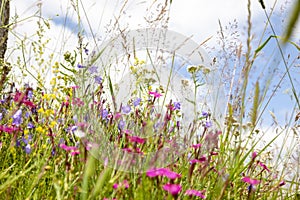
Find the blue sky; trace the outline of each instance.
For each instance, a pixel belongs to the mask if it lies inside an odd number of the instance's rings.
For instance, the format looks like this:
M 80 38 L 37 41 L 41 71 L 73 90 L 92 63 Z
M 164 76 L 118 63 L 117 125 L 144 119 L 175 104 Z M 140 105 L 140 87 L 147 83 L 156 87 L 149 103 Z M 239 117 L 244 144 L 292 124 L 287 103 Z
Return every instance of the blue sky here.
M 241 33 L 237 41 L 242 41 L 245 46 L 246 21 L 247 19 L 247 1 L 235 0 L 228 0 L 224 1 L 218 0 L 191 0 L 187 1 L 179 0 L 173 0 L 170 14 L 169 29 L 176 31 L 187 36 L 194 36 L 191 38 L 199 44 L 208 38 L 212 37 L 207 43 L 207 50 L 212 57 L 218 53 L 220 49 L 218 45 L 218 37 L 217 32 L 219 28 L 218 20 L 220 20 L 224 29 L 228 24 L 236 19 L 239 26 L 235 29 Z M 51 29 L 47 31 L 47 35 L 51 40 L 49 46 L 49 52 L 55 53 L 55 59 L 60 60 L 64 49 L 71 50 L 75 48 L 77 44 L 78 17 L 74 9 L 74 4 L 68 0 L 63 1 L 57 0 L 49 1 L 43 0 L 39 1 L 33 0 L 16 0 L 12 2 L 12 10 L 11 15 L 19 15 L 20 19 L 24 19 L 35 14 L 38 9 L 36 5 L 41 3 L 42 7 L 42 16 L 50 20 Z M 84 4 L 79 4 L 81 16 L 81 27 L 85 34 L 84 42 L 88 42 L 91 49 L 95 45 L 95 41 L 99 42 L 103 41 L 107 36 L 106 28 L 110 20 L 118 17 L 118 11 L 121 9 L 123 0 L 84 0 Z M 261 70 L 269 68 L 278 68 L 272 81 L 271 88 L 278 82 L 285 70 L 282 62 L 278 64 L 272 60 L 280 60 L 278 51 L 275 40 L 273 38 L 261 53 L 261 59 L 257 60 L 254 64 L 256 71 L 251 75 L 250 86 L 259 80 L 263 87 L 265 75 L 259 77 Z M 289 79 L 285 78 L 282 86 L 277 92 L 266 112 L 264 116 L 264 124 L 271 124 L 268 110 L 273 111 L 283 126 L 285 123 L 286 114 L 290 116 L 294 105 L 294 101 L 290 99 L 291 92 Z M 122 15 L 121 25 L 132 29 L 145 27 L 144 15 L 149 16 L 150 12 L 146 12 L 145 8 L 151 6 L 151 1 L 131 0 L 127 5 Z M 281 35 L 287 19 L 286 13 L 288 13 L 294 1 L 286 4 L 284 0 L 265 0 L 267 14 L 270 13 L 272 5 L 277 2 L 274 8 L 274 13 L 271 18 L 272 23 L 275 28 L 277 34 Z M 267 19 L 257 0 L 252 2 L 253 48 L 255 48 L 265 27 Z M 35 18 L 31 18 L 19 23 L 13 30 L 22 36 L 29 36 L 34 34 L 37 28 Z M 298 93 L 300 92 L 300 84 L 297 78 L 299 75 L 299 68 L 291 67 L 292 76 L 295 80 L 295 86 Z M 291 54 L 290 59 L 299 56 L 299 52 L 293 47 L 288 45 L 284 52 Z M 300 26 L 297 25 L 294 40 L 299 45 Z M 263 41 L 273 34 L 268 26 L 266 31 L 263 37 Z M 9 44 L 13 44 L 16 40 L 12 38 Z M 96 38 L 95 40 L 91 37 L 92 33 Z M 299 63 L 299 58 L 295 65 Z M 230 66 L 235 63 L 229 63 Z

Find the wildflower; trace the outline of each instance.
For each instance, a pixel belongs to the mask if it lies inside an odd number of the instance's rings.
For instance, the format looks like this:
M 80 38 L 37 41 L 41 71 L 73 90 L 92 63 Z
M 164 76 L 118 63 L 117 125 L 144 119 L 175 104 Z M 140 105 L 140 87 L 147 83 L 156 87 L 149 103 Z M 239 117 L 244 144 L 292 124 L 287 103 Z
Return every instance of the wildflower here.
M 5 132 L 10 133 L 14 131 L 18 131 L 19 129 L 20 128 L 6 126 L 0 125 L 0 131 L 1 131 Z
M 174 102 L 174 110 L 180 110 L 181 106 L 180 102 Z
M 141 99 L 142 98 L 136 98 L 133 103 L 133 104 L 135 107 L 139 105 L 140 105 Z
M 29 90 L 27 94 L 27 98 L 30 99 L 34 98 L 33 97 L 33 91 L 31 90 Z
M 27 127 L 29 129 L 31 129 L 35 127 L 33 123 L 32 122 L 28 122 Z
M 119 130 L 125 129 L 124 128 L 126 124 L 127 123 L 123 120 L 120 120 L 119 124 L 118 125 Z
M 20 109 L 13 115 L 12 119 L 13 117 L 13 125 L 19 126 L 22 122 L 22 110 Z
M 130 113 L 131 109 L 132 108 L 128 105 L 126 106 L 122 106 L 122 111 L 125 115 L 126 114 Z
M 86 67 L 80 64 L 78 64 L 77 67 L 81 69 L 84 68 Z
M 76 151 L 72 151 L 71 154 L 72 156 L 79 155 L 80 154 L 79 150 L 74 150 Z
M 182 175 L 178 174 L 177 173 L 165 168 L 160 168 L 158 169 L 152 169 L 147 171 L 146 174 L 149 177 L 164 176 L 168 177 L 170 179 L 174 179 L 182 177 L 180 176 Z
M 264 163 L 260 162 L 259 163 L 259 164 L 262 168 L 263 166 L 263 169 L 269 172 L 270 172 L 270 171 L 266 165 Z
M 117 183 L 113 184 L 113 188 L 115 189 L 119 189 L 118 188 L 122 187 L 126 189 L 130 188 L 129 187 L 129 184 L 127 180 L 125 180 L 121 183 Z
M 205 156 L 201 156 L 199 159 L 195 159 L 191 160 L 190 161 L 191 164 L 196 163 L 205 162 L 207 160 Z
M 30 154 L 31 152 L 31 148 L 30 144 L 28 144 L 25 146 L 25 150 L 26 154 Z
M 286 184 L 285 181 L 281 181 L 279 184 L 279 187 L 284 186 Z
M 104 110 L 101 110 L 101 114 L 102 118 L 106 118 L 108 115 L 108 111 L 106 109 L 102 109 Z
M 192 196 L 196 196 L 201 198 L 204 199 L 206 198 L 204 194 L 202 194 L 206 191 L 191 190 L 186 190 L 185 195 L 187 195 L 191 197 Z
M 88 69 L 90 73 L 91 74 L 99 72 L 98 71 L 98 67 L 96 66 L 90 66 L 92 67 L 88 67 L 90 68 Z
M 191 146 L 193 147 L 191 148 L 197 149 L 201 147 L 203 145 L 199 143 Z
M 157 92 L 155 92 L 149 91 L 149 94 L 155 96 L 153 97 L 158 98 L 162 96 L 163 95 Z
M 245 176 L 247 177 L 243 177 L 242 180 L 243 182 L 248 183 L 251 185 L 256 185 L 260 183 L 260 180 L 254 179 L 249 178 L 251 177 Z
M 210 121 L 206 121 L 205 126 L 206 128 L 210 128 L 212 126 L 212 122 Z
M 254 151 L 252 154 L 252 160 L 254 160 L 257 156 L 257 152 Z
M 128 136 L 127 138 L 132 142 L 134 142 L 142 144 L 145 142 L 145 139 L 141 138 L 137 136 Z
M 2 112 L 1 114 L 0 112 L 0 120 L 2 120 L 3 116 Z
M 102 83 L 102 79 L 101 76 L 95 76 L 95 81 L 97 84 L 101 84 Z
M 208 117 L 208 112 L 204 111 L 202 111 L 202 116 L 204 117 Z
M 181 185 L 177 184 L 174 184 L 168 183 L 164 185 L 163 184 L 163 188 L 166 192 L 167 190 L 171 195 L 175 196 L 180 192 L 182 188 Z

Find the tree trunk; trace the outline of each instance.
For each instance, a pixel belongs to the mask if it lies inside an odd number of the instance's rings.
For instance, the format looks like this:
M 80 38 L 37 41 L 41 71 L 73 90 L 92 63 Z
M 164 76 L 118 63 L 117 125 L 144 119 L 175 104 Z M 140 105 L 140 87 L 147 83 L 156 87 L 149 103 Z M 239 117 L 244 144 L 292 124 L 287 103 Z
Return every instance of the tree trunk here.
M 5 87 L 5 83 L 6 83 L 8 79 L 8 75 L 11 70 L 11 66 L 6 62 L 5 61 L 4 56 L 5 58 L 5 53 L 7 49 L 8 32 L 9 28 L 10 7 L 10 0 L 0 0 L 0 15 L 1 13 L 0 22 L 0 95 Z
M 0 11 L 1 16 L 0 21 L 0 59 L 4 59 L 4 57 L 7 47 L 8 32 L 8 28 L 10 12 L 10 0 L 0 0 L 0 6 L 1 4 Z

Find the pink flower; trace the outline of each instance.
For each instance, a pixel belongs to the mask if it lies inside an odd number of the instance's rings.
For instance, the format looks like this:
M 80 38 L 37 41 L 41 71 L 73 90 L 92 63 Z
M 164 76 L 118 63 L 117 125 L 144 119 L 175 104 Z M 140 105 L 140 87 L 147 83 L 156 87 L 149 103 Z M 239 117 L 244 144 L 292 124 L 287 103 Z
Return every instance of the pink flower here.
M 185 195 L 192 196 L 197 196 L 203 199 L 205 199 L 206 198 L 204 194 L 202 194 L 206 191 L 191 190 L 186 190 Z
M 200 147 L 203 145 L 199 143 L 191 146 L 195 149 L 201 148 Z
M 251 177 L 245 176 L 247 177 L 243 177 L 242 180 L 243 182 L 248 183 L 252 185 L 256 185 L 260 183 L 260 180 L 254 179 L 249 178 Z
M 127 136 L 128 139 L 132 142 L 137 142 L 135 143 L 143 144 L 145 141 L 146 140 L 137 136 Z
M 12 133 L 12 132 L 20 130 L 19 128 L 7 126 L 0 125 L 0 131 L 7 132 L 8 133 Z
M 163 184 L 163 188 L 166 192 L 167 190 L 171 195 L 175 196 L 176 195 L 180 192 L 182 188 L 181 185 L 177 184 L 174 184 L 168 183 L 164 185 Z
M 72 151 L 71 154 L 73 156 L 81 154 L 80 153 L 80 151 L 78 150 L 74 151 Z
M 257 156 L 257 152 L 254 151 L 252 154 L 252 160 L 254 160 Z
M 113 189 L 116 189 L 120 186 L 118 185 L 120 184 L 116 183 L 114 184 L 113 185 Z
M 198 159 L 194 159 L 190 160 L 190 164 L 197 163 L 205 162 L 206 161 L 206 157 L 204 155 L 202 156 Z
M 281 181 L 279 184 L 280 187 L 285 185 L 286 184 L 285 181 Z
M 156 98 L 158 98 L 162 96 L 163 95 L 157 92 L 148 91 L 150 92 L 148 93 Z
M 178 174 L 177 173 L 165 168 L 160 168 L 158 169 L 152 169 L 147 171 L 146 174 L 149 177 L 164 176 L 168 177 L 170 179 L 174 179 L 182 177 L 180 176 L 182 175 Z
M 262 168 L 263 166 L 263 169 L 269 172 L 270 172 L 270 171 L 266 165 L 264 163 L 260 162 L 259 163 L 259 164 Z
M 113 184 L 113 189 L 117 189 L 121 187 L 125 188 L 126 189 L 130 188 L 129 187 L 129 182 L 126 180 L 125 180 L 121 183 L 117 183 Z

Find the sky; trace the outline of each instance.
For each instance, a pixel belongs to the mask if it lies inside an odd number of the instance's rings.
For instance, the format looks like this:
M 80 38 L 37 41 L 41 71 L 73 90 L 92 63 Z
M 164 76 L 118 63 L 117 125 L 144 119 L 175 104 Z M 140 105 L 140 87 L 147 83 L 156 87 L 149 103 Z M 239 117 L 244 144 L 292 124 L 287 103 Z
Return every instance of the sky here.
M 118 16 L 125 0 L 78 0 L 79 4 L 79 8 L 74 7 L 76 1 L 64 0 L 42 0 L 38 1 L 34 0 L 13 0 L 11 3 L 11 17 L 17 20 L 13 27 L 13 32 L 16 36 L 11 36 L 9 42 L 11 54 L 9 59 L 14 60 L 18 52 L 16 49 L 21 39 L 26 38 L 30 41 L 34 40 L 37 28 L 36 22 L 40 14 L 44 19 L 49 19 L 51 29 L 47 30 L 45 36 L 51 40 L 47 46 L 48 53 L 54 53 L 54 60 L 60 61 L 65 50 L 71 51 L 77 47 L 78 17 L 74 9 L 79 9 L 81 28 L 84 34 L 84 42 L 89 44 L 88 47 L 92 49 L 100 43 L 109 38 L 108 31 L 114 21 Z M 195 42 L 200 43 L 210 38 L 206 45 L 207 50 L 212 57 L 220 53 L 221 48 L 218 45 L 219 37 L 217 33 L 220 29 L 219 21 L 225 32 L 230 33 L 236 30 L 240 33 L 237 42 L 242 40 L 244 45 L 245 43 L 247 24 L 247 0 L 173 0 L 169 17 L 168 29 L 175 31 L 192 38 Z M 128 29 L 145 28 L 147 24 L 144 19 L 145 16 L 151 18 L 151 12 L 155 13 L 155 9 L 160 7 L 158 3 L 152 5 L 152 1 L 146 0 L 128 0 L 127 4 L 122 12 L 122 16 L 119 21 L 121 27 L 127 27 Z M 291 93 L 289 80 L 285 77 L 283 85 L 278 91 L 263 116 L 264 120 L 263 126 L 267 126 L 271 124 L 270 111 L 275 113 L 282 127 L 293 114 L 294 102 L 290 97 Z M 285 70 L 279 58 L 279 52 L 274 39 L 266 47 L 262 53 L 262 60 L 254 65 L 257 71 L 251 76 L 250 85 L 252 85 L 258 80 L 263 82 L 264 77 L 259 73 L 269 67 L 278 68 L 274 77 L 271 87 L 278 82 Z M 288 18 L 286 14 L 290 12 L 294 1 L 278 0 L 265 0 L 266 9 L 267 13 L 274 12 L 271 17 L 271 21 L 278 35 L 282 34 Z M 267 21 L 265 14 L 258 1 L 251 1 L 251 8 L 252 20 L 254 49 L 257 44 L 263 32 Z M 296 77 L 300 75 L 299 68 L 293 67 L 291 69 L 292 75 L 295 80 L 296 92 L 300 94 L 300 82 Z M 289 62 L 299 56 L 299 52 L 289 45 L 284 52 L 291 54 Z M 295 26 L 294 40 L 299 46 L 300 25 Z M 262 39 L 264 41 L 272 34 L 269 25 Z M 35 62 L 31 54 L 26 59 L 29 65 Z M 41 13 L 37 13 L 41 5 Z M 228 64 L 234 65 L 234 60 Z M 299 58 L 295 65 L 299 64 Z M 164 2 L 159 0 L 155 2 Z M 235 21 L 238 25 L 235 27 Z M 151 10 L 147 10 L 150 6 Z

